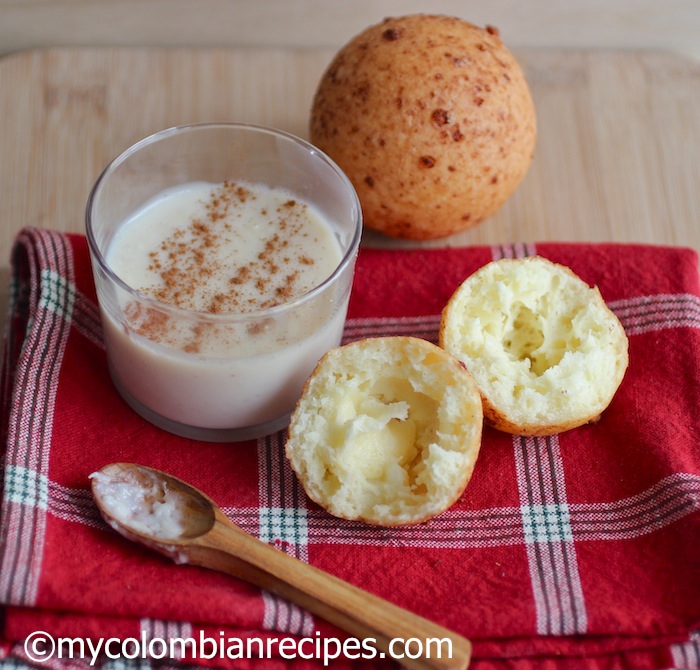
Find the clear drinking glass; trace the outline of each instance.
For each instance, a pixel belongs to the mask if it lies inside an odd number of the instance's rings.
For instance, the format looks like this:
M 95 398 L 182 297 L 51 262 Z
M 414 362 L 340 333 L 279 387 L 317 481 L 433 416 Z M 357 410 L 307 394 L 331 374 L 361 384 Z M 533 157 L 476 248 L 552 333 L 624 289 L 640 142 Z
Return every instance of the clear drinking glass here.
M 159 427 L 182 436 L 209 441 L 235 441 L 262 436 L 285 427 L 306 380 L 325 351 L 340 344 L 363 224 L 358 196 L 347 177 L 329 157 L 305 141 L 278 130 L 243 124 L 199 124 L 169 128 L 133 145 L 107 166 L 90 193 L 86 213 L 86 229 L 102 320 L 110 374 L 121 396 L 137 413 Z M 122 224 L 139 208 L 166 189 L 193 182 L 223 183 L 226 179 L 283 188 L 314 206 L 331 228 L 341 250 L 341 260 L 329 278 L 301 296 L 279 305 L 249 313 L 213 313 L 185 310 L 160 302 L 128 285 L 109 267 L 107 249 Z M 196 350 L 183 344 L 182 333 L 199 334 Z M 145 324 L 159 324 L 155 337 Z

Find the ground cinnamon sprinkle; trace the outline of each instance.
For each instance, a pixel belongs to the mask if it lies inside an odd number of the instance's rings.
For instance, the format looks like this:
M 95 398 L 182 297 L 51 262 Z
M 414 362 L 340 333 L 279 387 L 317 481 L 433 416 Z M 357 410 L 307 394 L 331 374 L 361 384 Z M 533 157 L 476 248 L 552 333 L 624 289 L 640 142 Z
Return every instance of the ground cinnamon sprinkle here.
M 194 196 L 173 201 L 160 212 L 162 216 L 149 218 L 147 225 L 162 225 L 162 229 L 150 228 L 166 235 L 144 251 L 139 236 L 132 237 L 124 249 L 132 249 L 144 262 L 139 268 L 148 272 L 140 274 L 138 291 L 163 304 L 208 315 L 249 314 L 287 302 L 310 291 L 330 276 L 340 259 L 337 243 L 330 229 L 306 203 L 274 189 L 258 188 L 231 180 L 207 189 L 195 184 Z M 192 320 L 170 317 L 166 310 L 134 302 L 125 307 L 125 328 L 146 338 L 191 353 L 199 354 L 232 346 L 231 331 L 221 320 L 202 317 Z M 270 318 L 263 322 L 256 319 L 245 325 L 247 336 L 256 336 L 272 327 Z M 181 219 L 183 209 L 193 215 Z
M 157 286 L 141 287 L 140 291 L 164 303 L 188 310 L 205 311 L 215 314 L 249 312 L 278 305 L 306 292 L 312 288 L 298 271 L 289 271 L 290 267 L 314 265 L 316 261 L 305 252 L 293 250 L 295 236 L 304 235 L 304 221 L 307 216 L 307 204 L 293 199 L 286 200 L 274 210 L 263 206 L 260 211 L 261 249 L 257 257 L 240 264 L 225 249 L 231 249 L 231 239 L 235 241 L 237 208 L 256 199 L 256 192 L 230 179 L 211 191 L 209 200 L 204 205 L 204 218 L 194 218 L 183 228 L 178 229 L 163 241 L 159 248 L 149 254 L 149 269 L 160 279 Z M 219 284 L 209 295 L 210 278 L 228 276 L 224 291 Z

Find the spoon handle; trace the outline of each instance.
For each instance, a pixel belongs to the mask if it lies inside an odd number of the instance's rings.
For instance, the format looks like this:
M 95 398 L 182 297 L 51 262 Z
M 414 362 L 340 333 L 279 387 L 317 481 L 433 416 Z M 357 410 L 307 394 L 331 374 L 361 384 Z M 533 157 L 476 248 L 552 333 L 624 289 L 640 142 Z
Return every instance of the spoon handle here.
M 380 658 L 394 658 L 406 667 L 418 670 L 464 670 L 468 666 L 471 654 L 470 641 L 435 623 L 397 606 L 332 575 L 296 559 L 248 534 L 233 524 L 217 509 L 215 524 L 211 530 L 191 545 L 188 552 L 191 563 L 232 575 L 280 596 L 335 625 L 360 640 L 372 639 Z

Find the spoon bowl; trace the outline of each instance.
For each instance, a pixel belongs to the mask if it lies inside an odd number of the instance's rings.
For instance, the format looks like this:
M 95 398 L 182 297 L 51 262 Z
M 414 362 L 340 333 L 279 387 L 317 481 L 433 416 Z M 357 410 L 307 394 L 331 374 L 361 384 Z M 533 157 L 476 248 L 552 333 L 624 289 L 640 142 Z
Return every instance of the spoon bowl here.
M 382 658 L 391 654 L 406 667 L 416 670 L 464 670 L 469 664 L 472 649 L 469 640 L 439 625 L 292 557 L 245 532 L 226 517 L 216 503 L 200 491 L 176 477 L 146 466 L 127 463 L 111 463 L 91 475 L 92 494 L 103 517 L 109 526 L 130 540 L 138 542 L 171 558 L 177 562 L 201 566 L 237 577 L 285 598 L 375 647 Z M 437 639 L 441 642 L 438 656 L 434 651 L 428 641 Z
M 216 504 L 200 491 L 172 475 L 145 466 L 123 463 L 112 463 L 91 475 L 92 492 L 101 514 L 110 526 L 119 532 L 126 531 L 131 536 L 141 537 L 152 542 L 160 541 L 172 544 L 186 543 L 206 534 L 214 526 Z

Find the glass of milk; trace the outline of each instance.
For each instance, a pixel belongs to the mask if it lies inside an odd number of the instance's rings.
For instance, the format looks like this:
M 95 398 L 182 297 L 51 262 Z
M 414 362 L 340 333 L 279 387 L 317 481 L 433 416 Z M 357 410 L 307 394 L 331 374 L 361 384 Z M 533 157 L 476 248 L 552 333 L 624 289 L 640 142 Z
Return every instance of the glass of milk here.
M 137 413 L 159 427 L 182 436 L 209 441 L 239 441 L 284 429 L 305 382 L 321 356 L 341 341 L 362 227 L 361 206 L 349 179 L 329 157 L 305 141 L 279 130 L 244 124 L 197 124 L 166 129 L 133 145 L 107 166 L 90 193 L 86 214 L 86 228 L 102 321 L 110 374 L 118 392 Z

